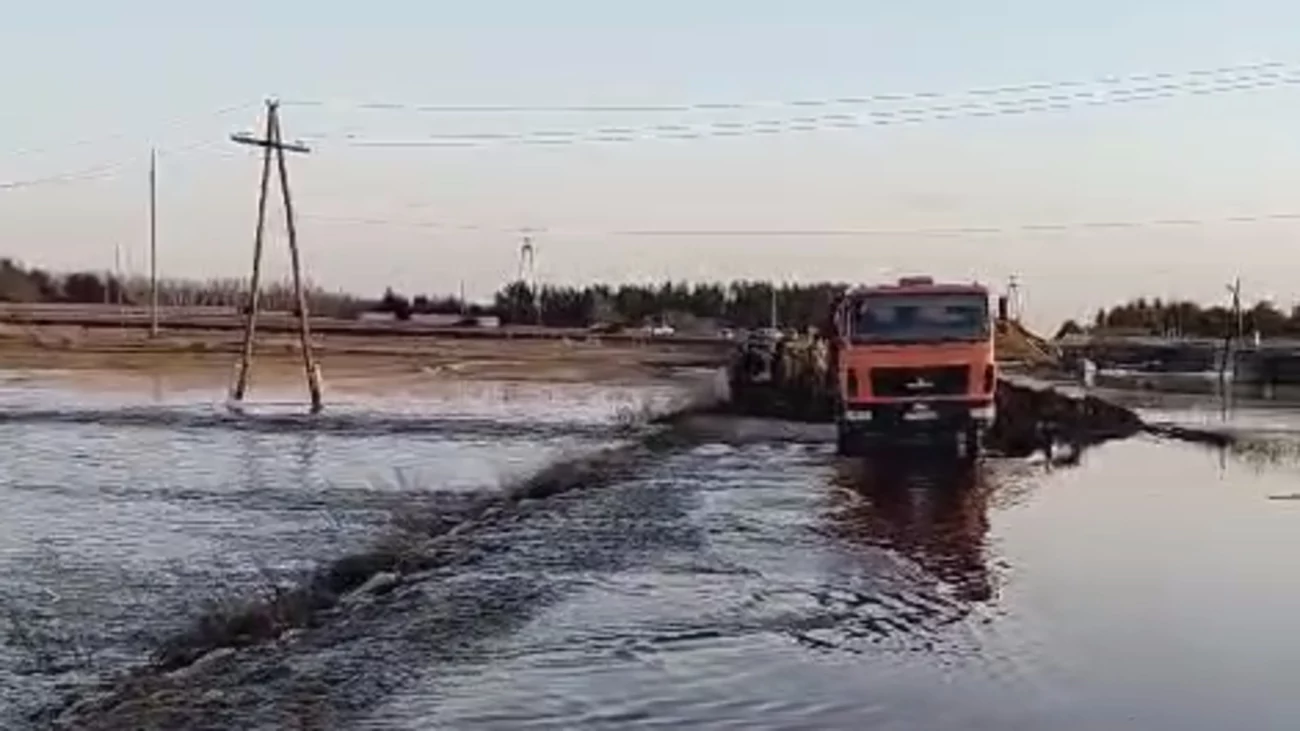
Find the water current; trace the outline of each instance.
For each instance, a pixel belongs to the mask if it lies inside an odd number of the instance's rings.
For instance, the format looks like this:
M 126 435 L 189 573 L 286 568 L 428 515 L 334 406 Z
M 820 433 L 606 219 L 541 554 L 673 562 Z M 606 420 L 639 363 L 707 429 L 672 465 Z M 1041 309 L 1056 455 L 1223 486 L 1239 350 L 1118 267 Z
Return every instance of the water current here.
M 457 536 L 456 558 L 325 628 L 234 654 L 203 674 L 204 692 L 182 697 L 191 727 L 413 729 L 733 728 L 740 729 L 1295 729 L 1299 724 L 1300 584 L 1293 565 L 1300 552 L 1300 506 L 1294 465 L 1242 460 L 1204 447 L 1145 438 L 1102 444 L 1067 465 L 1041 459 L 992 460 L 964 470 L 902 455 L 872 462 L 842 461 L 818 429 L 719 420 L 684 444 L 646 457 L 616 480 L 528 503 L 508 518 Z M 252 425 L 194 401 L 156 404 L 13 387 L 0 393 L 3 460 L 0 470 L 0 726 L 19 729 L 30 712 L 80 684 L 145 659 L 161 639 L 186 626 L 214 596 L 255 592 L 364 546 L 412 507 L 490 491 L 549 462 L 615 443 L 623 413 L 670 397 L 663 393 L 482 387 L 433 404 L 362 404 L 338 408 L 319 426 L 306 430 L 277 406 Z

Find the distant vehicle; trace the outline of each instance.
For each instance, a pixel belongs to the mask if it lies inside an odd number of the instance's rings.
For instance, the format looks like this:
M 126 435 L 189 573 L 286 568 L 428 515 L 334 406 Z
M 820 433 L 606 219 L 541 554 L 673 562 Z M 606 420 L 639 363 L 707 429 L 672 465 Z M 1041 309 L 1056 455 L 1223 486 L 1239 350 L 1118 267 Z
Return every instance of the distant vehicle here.
M 648 327 L 648 332 L 650 335 L 655 337 L 670 336 L 675 333 L 675 329 L 669 325 L 663 324 Z
M 832 317 L 830 377 L 835 380 L 838 447 L 841 454 L 853 454 L 871 444 L 889 440 L 920 437 L 954 447 L 961 456 L 974 459 L 981 452 L 983 436 L 995 417 L 994 397 L 997 375 L 989 291 L 981 285 L 937 284 L 928 277 L 902 278 L 897 284 L 860 288 L 846 293 L 836 305 Z

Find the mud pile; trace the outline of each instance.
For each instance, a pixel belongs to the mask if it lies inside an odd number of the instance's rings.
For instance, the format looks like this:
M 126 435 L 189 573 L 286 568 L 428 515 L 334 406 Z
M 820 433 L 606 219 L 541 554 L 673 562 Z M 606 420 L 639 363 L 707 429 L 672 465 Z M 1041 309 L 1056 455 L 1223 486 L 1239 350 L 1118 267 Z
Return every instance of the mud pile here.
M 989 443 L 1005 454 L 1019 454 L 1031 452 L 1042 445 L 1060 441 L 1080 446 L 1133 436 L 1144 431 L 1146 426 L 1136 412 L 1088 394 L 1076 393 L 1025 379 L 1010 377 L 999 381 L 996 395 L 997 417 L 988 436 Z

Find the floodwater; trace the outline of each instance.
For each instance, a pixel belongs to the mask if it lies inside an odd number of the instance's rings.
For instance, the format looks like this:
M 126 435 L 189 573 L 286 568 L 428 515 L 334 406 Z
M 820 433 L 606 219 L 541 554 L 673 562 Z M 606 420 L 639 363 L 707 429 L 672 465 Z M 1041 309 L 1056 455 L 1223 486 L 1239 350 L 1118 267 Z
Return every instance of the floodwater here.
M 364 548 L 415 509 L 456 508 L 475 496 L 521 479 L 550 463 L 618 441 L 632 418 L 666 410 L 676 395 L 672 389 L 589 389 L 511 384 L 463 384 L 434 399 L 333 404 L 320 418 L 308 419 L 293 393 L 248 405 L 246 416 L 235 416 L 205 393 L 147 394 L 74 392 L 11 382 L 0 387 L 0 571 L 0 728 L 12 728 L 16 718 L 54 691 L 146 659 L 161 639 L 184 628 L 213 601 L 243 597 L 291 584 L 312 568 Z
M 586 536 L 607 515 L 634 515 L 646 537 L 627 546 L 613 533 L 595 554 L 623 556 L 621 566 L 589 566 L 583 548 L 544 569 L 569 579 L 570 589 L 512 631 L 484 637 L 481 645 L 454 662 L 433 664 L 382 703 L 350 721 L 356 728 L 600 728 L 1089 729 L 1294 729 L 1300 720 L 1300 698 L 1292 689 L 1300 663 L 1300 636 L 1294 630 L 1300 597 L 1292 568 L 1300 545 L 1300 504 L 1269 500 L 1291 480 L 1221 466 L 1216 456 L 1194 447 L 1138 440 L 1101 447 L 1068 470 L 996 462 L 969 473 L 937 470 L 918 464 L 877 468 L 838 464 L 827 447 L 806 445 L 701 446 L 599 496 L 574 496 L 541 527 L 501 538 L 525 546 Z M 527 566 L 527 549 L 463 579 Z
M 1299 583 L 1300 502 L 1292 465 L 1249 462 L 1204 447 L 1140 438 L 1095 447 L 1071 464 L 999 459 L 965 470 L 902 455 L 874 463 L 841 460 L 816 429 L 716 421 L 688 441 L 646 455 L 616 479 L 528 503 L 507 517 L 457 535 L 454 559 L 325 626 L 278 643 L 243 650 L 197 672 L 169 727 L 395 729 L 601 728 L 874 729 L 1292 729 L 1300 727 Z M 145 657 L 159 637 L 184 626 L 214 591 L 255 591 L 269 579 L 360 548 L 409 504 L 497 488 L 509 477 L 617 440 L 618 403 L 655 397 L 643 392 L 564 409 L 565 392 L 512 409 L 462 406 L 456 425 L 366 432 L 363 424 L 390 418 L 358 407 L 337 429 L 231 428 L 205 416 L 192 423 L 170 418 L 161 426 L 89 418 L 120 406 L 23 402 L 35 416 L 0 425 L 8 457 L 0 470 L 5 509 L 0 535 L 0 605 L 14 626 L 0 655 L 1 701 L 29 710 L 71 684 Z M 80 407 L 88 418 L 49 420 L 42 413 Z

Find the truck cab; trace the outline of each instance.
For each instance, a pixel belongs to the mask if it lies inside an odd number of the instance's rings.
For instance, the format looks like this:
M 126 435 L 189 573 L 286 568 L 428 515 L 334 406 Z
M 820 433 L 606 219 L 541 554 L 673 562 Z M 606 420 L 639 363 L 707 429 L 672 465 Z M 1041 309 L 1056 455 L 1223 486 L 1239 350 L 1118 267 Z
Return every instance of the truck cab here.
M 833 319 L 830 378 L 834 379 L 839 452 L 852 455 L 868 445 L 884 441 L 922 441 L 954 447 L 964 457 L 978 456 L 984 434 L 995 417 L 994 397 L 998 375 L 994 347 L 995 332 L 988 289 L 978 284 L 940 284 L 927 277 L 908 277 L 893 284 L 860 288 L 847 292 L 836 304 Z

